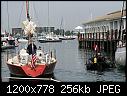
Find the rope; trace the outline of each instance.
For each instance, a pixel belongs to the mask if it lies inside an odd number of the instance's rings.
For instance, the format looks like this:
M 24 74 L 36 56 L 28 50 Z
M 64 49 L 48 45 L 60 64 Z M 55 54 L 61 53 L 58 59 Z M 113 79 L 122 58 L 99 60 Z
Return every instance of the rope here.
M 50 31 L 49 18 L 49 0 L 48 2 L 48 27 L 47 28 L 48 34 L 50 37 Z M 50 44 L 48 42 L 49 54 L 50 52 Z M 52 34 L 51 33 L 51 35 L 52 35 Z
M 38 17 L 35 6 L 34 2 L 33 4 L 33 8 L 34 8 L 35 15 L 40 26 L 40 23 Z M 38 33 L 36 33 L 37 37 L 38 39 Z M 38 41 L 36 44 L 39 45 Z M 37 31 L 36 30 L 36 32 L 37 32 Z
M 35 8 L 35 4 L 33 2 L 33 6 L 35 14 L 35 15 L 39 24 L 40 26 L 40 24 L 37 13 Z
M 49 0 L 48 2 L 48 27 L 49 25 Z M 49 33 L 49 30 L 48 31 Z
M 8 11 L 8 1 L 7 1 L 7 15 L 8 15 L 8 32 L 10 32 L 10 29 L 9 28 L 11 27 L 9 26 L 9 11 Z M 8 51 L 7 51 L 7 61 L 9 57 L 8 57 Z M 13 54 L 11 54 L 11 57 L 13 57 Z M 12 61 L 13 61 L 13 58 L 12 58 Z M 8 49 L 7 49 L 8 50 Z
M 23 2 L 21 12 L 19 18 L 18 24 L 17 25 L 19 26 L 21 20 L 22 10 L 23 12 L 23 7 L 24 3 Z
M 8 6 L 8 0 L 7 3 L 7 9 L 8 21 L 8 32 L 10 32 L 9 27 L 10 29 L 9 24 L 9 17 Z

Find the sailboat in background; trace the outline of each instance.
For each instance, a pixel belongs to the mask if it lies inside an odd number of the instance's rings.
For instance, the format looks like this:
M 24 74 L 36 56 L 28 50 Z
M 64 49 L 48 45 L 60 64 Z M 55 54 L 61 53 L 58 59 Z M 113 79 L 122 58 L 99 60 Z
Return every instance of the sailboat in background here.
M 11 59 L 7 59 L 7 64 L 11 74 L 19 76 L 20 76 L 37 77 L 41 75 L 52 74 L 54 70 L 56 63 L 57 62 L 55 54 L 54 55 L 52 51 L 49 52 L 49 54 L 43 52 L 45 51 L 43 50 L 39 47 L 39 49 L 37 49 L 36 54 L 34 53 L 33 55 L 33 47 L 32 48 L 32 56 L 31 56 L 28 54 L 26 49 L 24 48 L 19 51 L 15 56 L 10 58 Z M 36 25 L 35 26 L 34 22 L 32 22 L 30 17 L 29 14 L 29 3 L 30 2 L 26 1 L 26 5 L 27 19 L 26 21 L 23 21 L 23 26 L 24 24 L 23 28 L 25 33 L 29 38 L 28 42 L 33 40 L 32 35 L 34 34 Z M 32 41 L 32 46 L 33 46 L 33 42 Z
M 121 14 L 121 18 L 120 31 L 117 44 L 117 48 L 115 54 L 115 59 L 116 65 L 119 67 L 123 67 L 121 68 L 125 67 L 126 61 L 126 14 L 124 17 L 124 11 L 126 11 L 126 9 L 124 10 L 125 1 L 123 1 L 123 4 Z
M 8 35 L 10 34 L 6 32 L 6 29 L 4 33 L 3 31 L 1 34 L 1 49 L 3 50 L 8 49 L 15 48 L 15 39 L 10 35 Z
M 64 40 L 71 40 L 75 39 L 75 37 L 70 35 L 71 36 L 66 36 L 64 31 L 65 30 L 61 28 L 63 24 L 63 17 L 62 17 L 60 26 L 60 30 L 59 39 Z

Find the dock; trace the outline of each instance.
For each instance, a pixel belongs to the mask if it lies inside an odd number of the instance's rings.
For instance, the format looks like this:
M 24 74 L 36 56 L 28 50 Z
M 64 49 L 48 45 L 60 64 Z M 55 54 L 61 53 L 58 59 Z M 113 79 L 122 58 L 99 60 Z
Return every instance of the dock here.
M 85 51 L 84 51 L 87 56 L 88 54 L 88 50 L 90 50 L 94 52 L 94 53 L 90 53 L 92 54 L 91 56 L 95 55 L 96 52 L 97 55 L 98 51 L 100 53 L 104 53 L 104 52 L 108 53 L 112 62 L 115 62 L 115 53 L 119 45 L 121 47 L 126 45 L 126 8 L 121 14 L 121 11 L 117 11 L 109 13 L 103 16 L 98 17 L 90 21 L 83 23 L 83 32 L 79 33 L 81 32 L 79 30 L 78 35 L 79 48 L 82 49 L 87 50 Z M 121 45 L 119 43 L 119 41 L 122 42 Z

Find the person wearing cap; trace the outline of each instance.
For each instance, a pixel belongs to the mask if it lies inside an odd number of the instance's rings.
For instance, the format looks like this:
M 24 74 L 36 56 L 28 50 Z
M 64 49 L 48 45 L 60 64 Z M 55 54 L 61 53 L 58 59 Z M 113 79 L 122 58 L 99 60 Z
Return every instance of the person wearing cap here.
M 99 54 L 98 52 L 97 56 L 98 64 L 101 65 L 104 63 L 103 57 L 100 52 Z

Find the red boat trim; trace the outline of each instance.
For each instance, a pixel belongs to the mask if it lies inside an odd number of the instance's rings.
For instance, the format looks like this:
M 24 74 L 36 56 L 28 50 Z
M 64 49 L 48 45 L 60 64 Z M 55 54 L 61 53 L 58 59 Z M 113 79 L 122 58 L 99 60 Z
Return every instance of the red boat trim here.
M 26 65 L 27 66 L 22 66 L 22 68 L 26 74 L 27 75 L 32 77 L 36 77 L 43 74 L 44 71 L 46 67 L 46 64 L 42 64 L 44 65 L 36 65 L 35 68 L 31 68 L 30 66 Z

